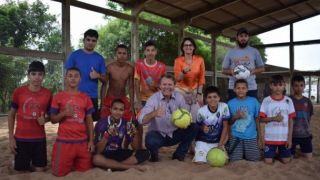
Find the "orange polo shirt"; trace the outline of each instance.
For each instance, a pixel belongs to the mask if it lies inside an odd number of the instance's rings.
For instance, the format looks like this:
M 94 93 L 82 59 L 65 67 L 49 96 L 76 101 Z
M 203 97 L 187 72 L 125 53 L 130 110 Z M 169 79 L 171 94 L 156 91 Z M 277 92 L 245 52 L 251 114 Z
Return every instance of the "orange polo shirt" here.
M 192 63 L 191 67 L 191 71 L 190 71 L 184 75 L 184 77 L 182 81 L 177 82 L 176 87 L 178 87 L 184 90 L 189 91 L 193 90 L 197 88 L 200 86 L 205 84 L 205 68 L 204 61 L 202 57 L 197 55 L 193 55 Z M 184 68 L 188 65 L 185 60 L 185 56 L 181 56 L 175 59 L 174 68 L 174 73 L 175 79 L 177 79 Z

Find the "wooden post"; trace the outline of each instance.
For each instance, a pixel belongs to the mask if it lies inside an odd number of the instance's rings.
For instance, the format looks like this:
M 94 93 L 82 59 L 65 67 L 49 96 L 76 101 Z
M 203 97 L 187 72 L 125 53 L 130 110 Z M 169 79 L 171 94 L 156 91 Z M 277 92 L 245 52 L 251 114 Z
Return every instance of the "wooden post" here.
M 308 84 L 309 88 L 308 95 L 309 93 L 308 97 L 310 99 L 311 98 L 311 94 L 312 82 L 311 75 L 309 75 L 308 79 L 309 77 Z
M 66 61 L 66 60 L 69 55 L 71 51 L 70 31 L 70 0 L 64 0 L 62 3 L 62 44 L 64 56 L 64 61 Z
M 142 8 L 140 7 L 134 7 L 131 12 L 132 16 L 133 16 L 131 36 L 131 62 L 134 63 L 138 58 L 139 60 L 139 13 L 140 13 Z
M 320 97 L 319 98 L 320 94 L 319 92 L 320 88 L 320 79 L 318 76 L 317 87 L 317 98 L 316 102 L 319 103 Z
M 177 32 L 178 36 L 178 44 L 177 42 L 178 48 L 177 46 L 178 52 L 178 56 L 182 53 L 180 47 L 181 43 L 183 39 L 186 35 L 184 30 L 187 25 L 187 23 L 185 22 L 181 22 L 177 25 L 179 25 L 178 30 L 178 34 Z
M 291 22 L 290 27 L 290 38 L 289 53 L 290 65 L 289 63 L 290 70 L 289 68 L 290 76 L 290 81 L 288 82 L 291 82 L 292 76 L 293 78 L 294 66 L 294 51 L 293 36 L 293 25 Z M 291 83 L 289 83 L 289 91 L 288 91 L 291 95 Z
M 211 52 L 212 72 L 213 70 L 212 79 L 212 85 L 216 86 L 217 85 L 216 70 L 216 38 L 217 34 L 213 33 L 211 35 Z

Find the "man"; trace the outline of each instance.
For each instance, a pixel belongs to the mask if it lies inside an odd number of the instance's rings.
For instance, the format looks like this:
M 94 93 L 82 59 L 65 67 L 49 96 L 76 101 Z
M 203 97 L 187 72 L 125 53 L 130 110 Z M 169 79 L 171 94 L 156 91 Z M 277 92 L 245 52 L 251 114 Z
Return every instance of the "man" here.
M 185 129 L 179 129 L 172 124 L 171 119 L 172 113 L 179 108 L 186 108 L 185 100 L 181 94 L 175 91 L 174 92 L 175 85 L 174 76 L 166 75 L 160 79 L 160 90 L 151 96 L 147 101 L 138 118 L 140 124 L 149 124 L 148 131 L 145 138 L 145 144 L 146 148 L 150 151 L 151 157 L 150 161 L 154 162 L 159 161 L 158 152 L 159 148 L 166 146 L 171 146 L 175 145 L 179 143 L 177 148 L 172 157 L 172 159 L 176 159 L 180 161 L 184 161 L 185 156 L 190 146 L 193 139 L 195 138 L 198 131 L 198 126 L 193 123 Z
M 236 96 L 233 90 L 236 79 L 234 76 L 234 68 L 239 65 L 243 65 L 250 70 L 250 76 L 246 80 L 248 83 L 248 91 L 247 95 L 257 98 L 257 92 L 256 75 L 264 71 L 264 65 L 260 54 L 258 50 L 248 45 L 249 38 L 249 34 L 248 30 L 244 28 L 240 28 L 237 32 L 236 39 L 237 43 L 237 47 L 230 50 L 225 57 L 223 63 L 223 69 L 222 73 L 229 76 L 228 99 L 232 99 Z
M 69 57 L 63 68 L 68 69 L 73 67 L 77 67 L 80 71 L 81 75 L 81 81 L 79 86 L 79 90 L 87 94 L 91 99 L 93 103 L 95 110 L 93 117 L 94 121 L 97 121 L 99 119 L 98 104 L 98 80 L 105 84 L 106 78 L 106 69 L 104 59 L 100 54 L 94 51 L 98 38 L 98 31 L 90 29 L 84 33 L 84 37 L 83 42 L 84 46 L 83 49 L 79 49 L 73 52 Z
M 134 77 L 135 91 L 137 100 L 136 107 L 137 111 L 139 111 L 145 104 L 148 98 L 154 93 L 158 91 L 160 79 L 166 72 L 166 68 L 165 64 L 155 59 L 157 54 L 157 51 L 155 42 L 151 40 L 150 40 L 145 43 L 144 48 L 144 53 L 145 57 L 146 58 L 137 60 L 135 66 L 135 73 Z
M 124 111 L 123 119 L 130 123 L 131 120 L 135 120 L 135 115 L 133 110 L 134 104 L 134 86 L 133 81 L 134 69 L 132 65 L 127 62 L 128 56 L 128 50 L 127 46 L 121 44 L 116 47 L 116 61 L 110 63 L 107 67 L 106 82 L 102 84 L 101 91 L 101 103 L 102 101 L 101 115 L 100 113 L 101 118 L 105 118 L 111 114 L 110 109 L 111 111 L 111 105 L 113 100 L 117 99 L 121 99 L 124 103 L 125 113 Z M 138 136 L 141 138 L 138 138 L 139 142 L 134 142 L 134 148 L 137 149 L 141 148 L 142 140 L 142 134 L 139 132 L 142 132 L 142 126 L 139 129 Z M 130 102 L 126 95 L 126 87 L 128 87 Z M 107 87 L 108 84 L 108 89 Z

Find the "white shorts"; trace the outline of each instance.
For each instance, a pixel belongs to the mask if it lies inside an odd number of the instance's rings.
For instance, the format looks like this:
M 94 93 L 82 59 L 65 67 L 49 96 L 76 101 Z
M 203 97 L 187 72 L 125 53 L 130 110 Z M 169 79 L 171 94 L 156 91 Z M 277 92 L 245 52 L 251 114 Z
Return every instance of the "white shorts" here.
M 206 157 L 209 150 L 218 146 L 218 143 L 208 143 L 201 141 L 196 141 L 195 151 L 195 155 L 193 159 L 193 162 L 207 162 Z

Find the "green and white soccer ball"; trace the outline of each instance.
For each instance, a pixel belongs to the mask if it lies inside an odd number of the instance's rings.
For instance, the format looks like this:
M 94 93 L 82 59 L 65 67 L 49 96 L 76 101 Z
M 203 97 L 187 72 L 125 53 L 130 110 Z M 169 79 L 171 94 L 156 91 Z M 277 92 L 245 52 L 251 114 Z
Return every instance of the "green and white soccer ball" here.
M 192 121 L 192 117 L 189 111 L 185 109 L 181 108 L 173 112 L 172 117 L 172 122 L 177 128 L 181 128 L 184 129 L 188 127 L 191 123 Z

